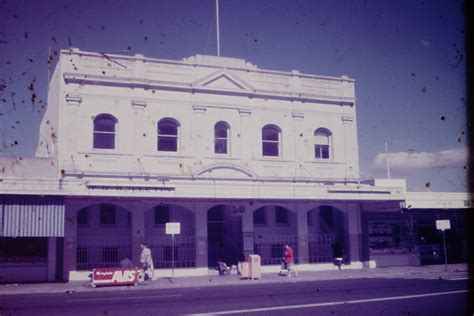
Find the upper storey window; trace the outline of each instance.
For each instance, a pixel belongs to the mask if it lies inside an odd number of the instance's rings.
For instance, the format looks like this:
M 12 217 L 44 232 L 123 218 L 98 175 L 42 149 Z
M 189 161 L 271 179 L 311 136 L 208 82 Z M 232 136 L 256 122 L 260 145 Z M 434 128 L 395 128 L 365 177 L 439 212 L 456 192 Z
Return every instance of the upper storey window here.
M 176 120 L 169 118 L 164 118 L 158 122 L 158 142 L 157 147 L 158 151 L 177 152 L 178 146 L 178 136 L 179 124 Z
M 280 138 L 281 130 L 277 126 L 273 125 L 267 125 L 262 128 L 262 156 L 278 157 L 280 154 Z
M 214 129 L 214 150 L 216 154 L 228 154 L 229 150 L 228 151 L 229 139 L 229 126 L 227 123 L 223 122 L 219 122 L 215 124 Z
M 112 115 L 106 114 L 101 114 L 94 119 L 94 127 L 93 144 L 93 148 L 100 149 L 115 149 L 116 135 L 116 127 L 117 121 Z
M 322 128 L 318 128 L 314 133 L 315 145 L 315 158 L 318 159 L 330 159 L 331 141 L 331 132 L 326 129 Z

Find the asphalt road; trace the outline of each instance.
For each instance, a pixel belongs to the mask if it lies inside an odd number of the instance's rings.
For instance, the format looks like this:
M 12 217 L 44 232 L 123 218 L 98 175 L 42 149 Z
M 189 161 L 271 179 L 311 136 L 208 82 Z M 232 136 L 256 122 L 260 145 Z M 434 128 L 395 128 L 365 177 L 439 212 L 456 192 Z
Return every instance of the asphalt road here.
M 469 300 L 472 296 L 473 284 L 466 281 L 409 279 L 358 279 L 348 280 L 283 282 L 278 284 L 260 284 L 256 283 L 243 285 L 163 289 L 147 289 L 145 284 L 142 289 L 118 291 L 85 292 L 77 293 L 9 295 L 0 296 L 0 315 L 158 315 L 207 314 L 212 313 L 238 315 L 389 315 L 474 315 Z

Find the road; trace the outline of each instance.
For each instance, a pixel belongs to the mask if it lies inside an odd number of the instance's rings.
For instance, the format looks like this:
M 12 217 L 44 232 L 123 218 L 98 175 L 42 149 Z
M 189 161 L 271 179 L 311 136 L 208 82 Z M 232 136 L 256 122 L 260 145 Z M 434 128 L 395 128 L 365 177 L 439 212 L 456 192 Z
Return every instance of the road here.
M 373 278 L 323 281 L 293 281 L 274 284 L 265 284 L 255 281 L 251 284 L 227 286 L 211 286 L 187 288 L 157 289 L 147 289 L 144 283 L 142 289 L 96 292 L 92 289 L 86 292 L 50 294 L 29 294 L 0 296 L 0 315 L 159 315 L 206 314 L 213 313 L 235 315 L 379 315 L 474 315 L 469 300 L 472 295 L 473 284 L 465 280 L 382 279 Z

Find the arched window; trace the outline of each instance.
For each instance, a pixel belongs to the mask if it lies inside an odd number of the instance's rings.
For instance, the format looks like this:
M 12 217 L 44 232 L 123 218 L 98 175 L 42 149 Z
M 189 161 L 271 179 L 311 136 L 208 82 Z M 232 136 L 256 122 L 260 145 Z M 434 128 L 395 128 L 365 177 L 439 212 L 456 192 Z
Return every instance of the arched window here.
M 315 154 L 315 158 L 318 159 L 330 159 L 331 153 L 330 155 L 331 149 L 331 132 L 328 130 L 323 128 L 319 128 L 314 132 Z
M 280 153 L 280 130 L 277 126 L 273 125 L 265 125 L 262 129 L 262 156 L 269 156 L 278 157 Z
M 158 132 L 157 130 L 158 136 L 157 147 L 158 151 L 177 152 L 178 146 L 178 130 L 179 126 L 178 122 L 173 119 L 169 118 L 164 118 L 158 122 Z
M 94 120 L 93 144 L 93 148 L 100 149 L 115 149 L 116 131 L 116 127 L 117 121 L 112 115 L 106 114 L 102 114 L 97 116 Z
M 228 124 L 224 122 L 219 122 L 215 124 L 214 129 L 214 145 L 215 153 L 218 154 L 227 154 L 229 151 L 229 131 L 230 129 Z

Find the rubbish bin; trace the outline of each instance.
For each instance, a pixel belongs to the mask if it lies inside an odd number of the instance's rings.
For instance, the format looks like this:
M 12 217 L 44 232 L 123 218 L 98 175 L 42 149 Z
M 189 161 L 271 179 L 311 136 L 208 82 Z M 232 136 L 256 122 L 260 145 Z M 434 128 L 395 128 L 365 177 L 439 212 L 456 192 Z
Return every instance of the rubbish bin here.
M 261 257 L 258 255 L 250 255 L 248 256 L 249 268 L 249 278 L 252 279 L 260 279 L 261 277 Z

